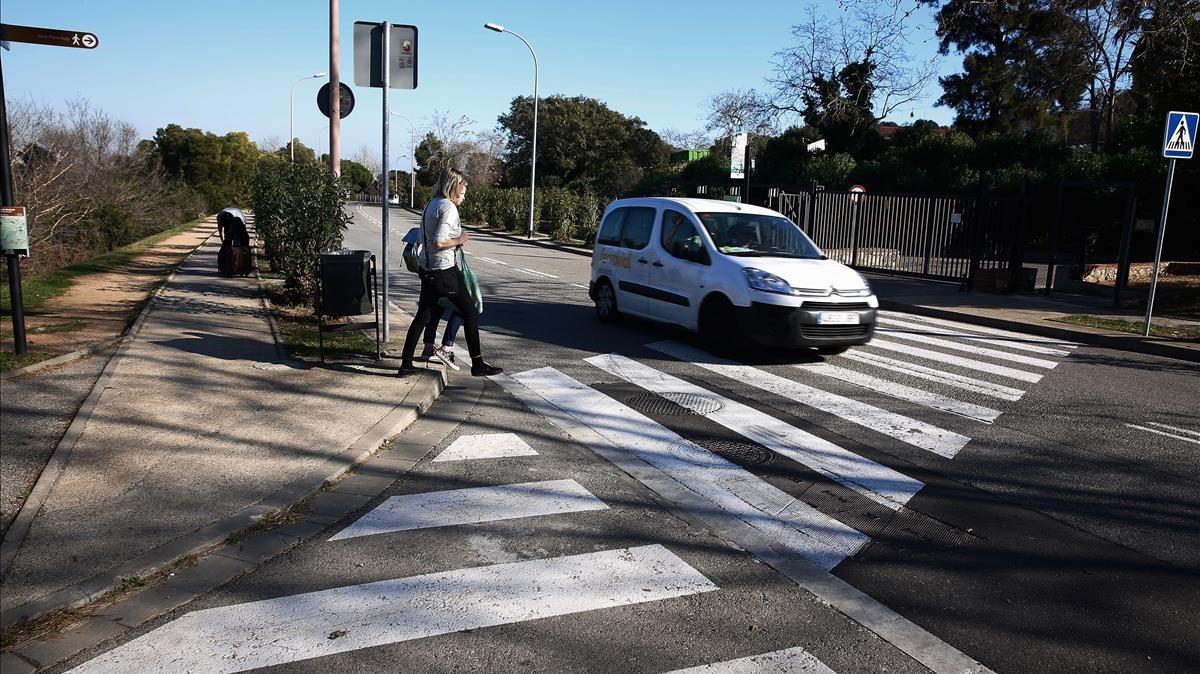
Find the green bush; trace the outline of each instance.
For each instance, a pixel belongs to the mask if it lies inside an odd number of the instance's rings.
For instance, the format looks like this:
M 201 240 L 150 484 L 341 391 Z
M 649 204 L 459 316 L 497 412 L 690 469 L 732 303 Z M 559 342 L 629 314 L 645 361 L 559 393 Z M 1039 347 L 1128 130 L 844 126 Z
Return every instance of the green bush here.
M 263 244 L 264 255 L 275 269 L 284 275 L 286 289 L 295 301 L 310 296 L 315 289 L 318 254 L 323 251 L 339 249 L 349 218 L 344 209 L 346 197 L 341 183 L 320 164 L 304 162 L 292 163 L 280 157 L 268 157 L 260 163 L 251 181 L 251 202 L 255 215 L 257 232 Z

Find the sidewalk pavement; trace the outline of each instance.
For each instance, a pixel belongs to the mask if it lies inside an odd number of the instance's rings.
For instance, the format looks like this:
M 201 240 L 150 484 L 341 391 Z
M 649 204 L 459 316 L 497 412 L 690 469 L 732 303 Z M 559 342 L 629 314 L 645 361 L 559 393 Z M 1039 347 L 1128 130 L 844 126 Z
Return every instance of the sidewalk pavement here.
M 141 319 L 141 324 L 109 364 L 83 408 L 61 445 L 7 534 L 0 559 L 4 571 L 0 621 L 3 626 L 55 609 L 82 605 L 121 583 L 122 578 L 141 576 L 222 541 L 274 512 L 298 502 L 361 460 L 417 418 L 443 389 L 445 378 L 434 371 L 400 380 L 392 363 L 319 366 L 281 359 L 257 278 L 223 278 L 216 273 L 217 242 L 213 238 L 185 261 Z
M 1055 321 L 1062 316 L 1078 314 L 1135 321 L 1144 320 L 1144 314 L 1115 309 L 1111 305 L 1111 298 L 1056 293 L 1049 296 L 1026 294 L 999 294 L 961 291 L 958 284 L 871 274 L 866 274 L 883 308 L 1080 342 L 1115 349 L 1200 362 L 1200 342 L 1156 337 L 1147 338 L 1134 334 Z M 1154 324 L 1200 329 L 1200 320 L 1155 317 Z

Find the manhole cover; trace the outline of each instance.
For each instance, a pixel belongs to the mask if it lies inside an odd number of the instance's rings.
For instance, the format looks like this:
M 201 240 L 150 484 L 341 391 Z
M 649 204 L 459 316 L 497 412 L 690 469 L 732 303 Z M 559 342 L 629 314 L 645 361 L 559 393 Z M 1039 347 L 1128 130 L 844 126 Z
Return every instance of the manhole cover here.
M 634 409 L 651 415 L 668 416 L 679 416 L 687 414 L 693 414 L 706 415 L 722 409 L 723 404 L 717 400 L 707 396 L 696 394 L 667 392 L 662 394 L 645 393 L 633 395 L 626 399 L 626 404 Z
M 770 462 L 774 456 L 771 451 L 752 443 L 728 440 L 715 439 L 713 440 L 697 440 L 696 444 L 742 466 L 749 466 L 762 465 Z

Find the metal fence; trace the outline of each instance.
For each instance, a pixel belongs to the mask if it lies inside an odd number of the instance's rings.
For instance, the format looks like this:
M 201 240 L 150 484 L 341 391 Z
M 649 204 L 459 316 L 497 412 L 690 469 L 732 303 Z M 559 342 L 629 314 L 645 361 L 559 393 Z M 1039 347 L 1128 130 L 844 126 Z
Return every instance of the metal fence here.
M 801 226 L 829 257 L 859 269 L 956 281 L 972 281 L 980 270 L 1019 268 L 1024 210 L 1022 198 L 895 194 L 861 194 L 821 191 L 791 193 L 775 192 L 773 207 Z

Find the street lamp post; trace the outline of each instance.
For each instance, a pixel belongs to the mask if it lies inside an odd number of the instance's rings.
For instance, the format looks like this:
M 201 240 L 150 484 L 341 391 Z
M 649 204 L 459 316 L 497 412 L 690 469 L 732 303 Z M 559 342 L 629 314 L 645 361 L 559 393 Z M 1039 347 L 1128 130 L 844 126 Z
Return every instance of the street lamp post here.
M 410 196 L 409 207 L 414 208 L 415 184 L 415 127 L 410 119 L 396 112 L 391 112 L 391 114 L 404 120 L 409 123 L 410 129 Z M 386 181 L 389 176 L 385 176 Z
M 533 58 L 534 66 L 533 128 L 531 162 L 530 199 L 529 214 L 528 238 L 532 239 L 534 234 L 535 180 L 536 172 L 537 150 L 538 100 L 538 63 L 535 51 L 527 40 L 522 36 L 495 23 L 485 23 L 484 28 L 500 33 L 508 33 L 521 40 L 529 50 Z
M 326 73 L 318 73 L 313 75 L 300 78 L 295 81 L 291 87 L 290 102 L 289 148 L 292 162 L 294 163 L 294 142 L 295 138 L 294 123 L 294 94 L 296 86 L 304 80 L 324 77 Z

